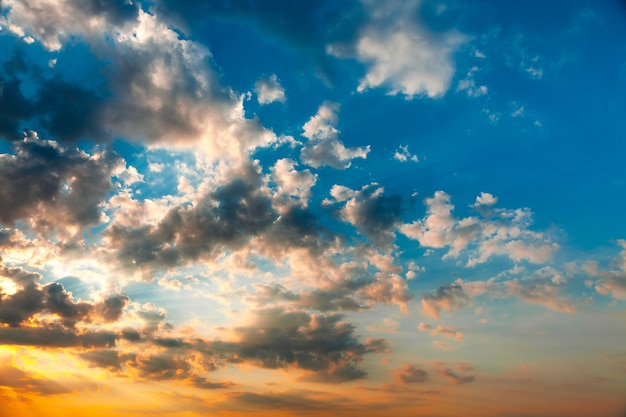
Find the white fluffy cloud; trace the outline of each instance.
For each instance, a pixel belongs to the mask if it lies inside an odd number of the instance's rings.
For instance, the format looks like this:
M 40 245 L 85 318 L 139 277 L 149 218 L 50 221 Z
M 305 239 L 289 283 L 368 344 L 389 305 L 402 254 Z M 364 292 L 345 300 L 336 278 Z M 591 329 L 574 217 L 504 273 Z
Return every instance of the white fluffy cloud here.
M 321 166 L 330 166 L 337 169 L 343 169 L 347 168 L 351 165 L 351 161 L 356 158 L 366 158 L 370 150 L 369 146 L 361 147 L 347 148 L 339 139 L 339 130 L 335 129 L 338 121 L 337 111 L 339 107 L 336 103 L 325 102 L 318 110 L 317 114 L 304 124 L 303 128 L 304 132 L 302 135 L 308 139 L 301 152 L 300 157 L 303 162 L 313 167 L 317 168 Z
M 438 190 L 433 197 L 425 199 L 427 214 L 424 218 L 401 226 L 399 230 L 408 237 L 418 241 L 422 246 L 430 248 L 450 248 L 443 258 L 458 257 L 464 249 L 470 251 L 467 266 L 473 266 L 485 262 L 494 255 L 504 255 L 515 261 L 526 261 L 539 264 L 547 262 L 559 247 L 547 234 L 528 229 L 532 223 L 532 213 L 527 208 L 511 210 L 493 208 L 498 199 L 488 193 L 482 193 L 472 206 L 481 216 L 457 219 L 452 213 L 454 209 L 448 194 Z
M 311 173 L 309 169 L 299 171 L 294 168 L 298 164 L 290 159 L 279 159 L 271 169 L 272 178 L 277 186 L 277 196 L 282 202 L 289 201 L 294 202 L 306 208 L 311 194 L 311 189 L 316 183 L 318 176 Z
M 420 4 L 417 0 L 398 2 L 380 2 L 369 0 L 364 0 L 365 6 L 369 13 L 370 21 L 360 32 L 356 46 L 356 58 L 367 66 L 367 73 L 360 81 L 357 90 L 361 92 L 370 88 L 385 87 L 390 95 L 403 94 L 408 99 L 418 96 L 439 97 L 444 95 L 448 89 L 455 71 L 452 54 L 465 40 L 464 36 L 456 32 L 433 33 L 416 20 L 417 9 Z
M 276 74 L 273 74 L 269 77 L 260 79 L 255 84 L 255 91 L 257 95 L 258 101 L 262 105 L 271 103 L 277 101 L 283 103 L 286 101 L 285 91 L 278 81 Z

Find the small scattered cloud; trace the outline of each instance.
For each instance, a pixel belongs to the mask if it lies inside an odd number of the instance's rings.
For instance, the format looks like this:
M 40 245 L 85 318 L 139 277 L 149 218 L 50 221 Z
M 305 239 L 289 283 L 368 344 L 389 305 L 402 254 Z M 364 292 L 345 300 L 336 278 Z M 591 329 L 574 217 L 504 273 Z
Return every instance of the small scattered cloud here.
M 437 363 L 435 366 L 436 371 L 439 376 L 450 381 L 452 383 L 456 385 L 460 385 L 470 383 L 475 381 L 475 376 L 467 375 L 463 375 L 464 372 L 472 370 L 472 367 L 462 366 L 458 367 L 458 371 L 455 371 L 449 367 L 445 364 L 441 363 Z
M 412 155 L 408 150 L 408 145 L 400 145 L 396 150 L 394 154 L 394 159 L 399 161 L 403 163 L 408 162 L 414 162 L 416 163 L 420 161 L 416 155 Z
M 488 87 L 485 85 L 477 84 L 475 78 L 475 74 L 479 71 L 478 67 L 474 66 L 468 72 L 464 78 L 458 81 L 456 92 L 464 91 L 467 95 L 467 96 L 475 98 L 483 96 L 488 93 Z
M 419 384 L 427 382 L 429 378 L 429 373 L 417 366 L 412 364 L 406 364 L 394 370 L 395 377 L 397 382 L 401 384 Z
M 453 327 L 442 325 L 438 325 L 437 327 L 433 328 L 434 327 L 423 322 L 418 325 L 418 329 L 421 331 L 426 331 L 430 332 L 430 334 L 434 336 L 439 335 L 454 339 L 461 342 L 464 338 L 464 334 L 459 330 Z
M 279 82 L 276 74 L 272 74 L 271 76 L 259 79 L 255 84 L 255 90 L 259 104 L 266 105 L 275 102 L 279 102 L 284 103 L 286 100 L 285 91 Z

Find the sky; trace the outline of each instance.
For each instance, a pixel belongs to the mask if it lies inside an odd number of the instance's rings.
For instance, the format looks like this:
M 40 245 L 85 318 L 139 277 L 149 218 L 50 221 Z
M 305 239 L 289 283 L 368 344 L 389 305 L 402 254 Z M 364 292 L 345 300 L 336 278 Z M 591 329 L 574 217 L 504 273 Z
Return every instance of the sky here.
M 493 1 L 423 0 L 240 0 L 185 1 L 165 0 L 0 0 L 0 416 L 337 416 L 624 417 L 626 407 L 626 2 L 614 0 Z

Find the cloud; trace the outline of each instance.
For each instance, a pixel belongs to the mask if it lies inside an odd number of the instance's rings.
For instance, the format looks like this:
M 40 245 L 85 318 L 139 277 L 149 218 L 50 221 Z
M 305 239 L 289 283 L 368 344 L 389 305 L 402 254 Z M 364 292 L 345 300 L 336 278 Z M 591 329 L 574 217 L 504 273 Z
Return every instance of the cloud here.
M 11 294 L 4 294 L 0 286 L 0 323 L 13 328 L 21 327 L 26 321 L 40 314 L 47 313 L 59 318 L 64 327 L 73 328 L 77 322 L 90 322 L 94 321 L 107 322 L 114 322 L 118 320 L 130 300 L 125 294 L 114 294 L 98 302 L 74 301 L 72 295 L 65 290 L 62 284 L 55 282 L 43 285 L 39 284 L 41 275 L 29 272 L 19 267 L 8 267 L 0 264 L 0 277 L 12 280 L 17 289 Z
M 0 112 L 3 116 L 0 120 L 0 137 L 10 140 L 17 140 L 21 138 L 20 123 L 23 119 L 31 118 L 33 111 L 32 104 L 29 99 L 25 97 L 21 89 L 22 81 L 13 73 L 16 71 L 7 71 L 5 68 L 6 74 L 0 74 Z
M 325 102 L 318 110 L 317 114 L 304 124 L 303 128 L 304 133 L 301 135 L 308 139 L 301 151 L 300 155 L 301 161 L 315 168 L 323 166 L 329 166 L 338 169 L 345 169 L 350 167 L 352 160 L 356 158 L 366 158 L 370 150 L 369 145 L 364 147 L 346 148 L 343 143 L 338 139 L 339 132 L 335 127 L 338 121 L 337 111 L 339 107 L 336 103 Z
M 119 374 L 124 374 L 130 370 L 142 378 L 152 380 L 179 380 L 204 389 L 226 388 L 232 384 L 221 382 L 209 382 L 198 374 L 211 371 L 229 364 L 247 364 L 269 369 L 288 369 L 301 371 L 301 379 L 325 383 L 340 383 L 366 377 L 367 373 L 359 367 L 363 357 L 366 353 L 388 352 L 389 348 L 384 339 L 368 339 L 362 342 L 357 339 L 354 326 L 342 321 L 342 316 L 337 314 L 311 314 L 305 311 L 289 310 L 277 307 L 262 309 L 256 312 L 250 324 L 229 329 L 232 337 L 227 340 L 205 339 L 196 336 L 188 337 L 177 337 L 163 336 L 164 329 L 158 330 L 143 337 L 124 337 L 125 349 L 91 350 L 80 355 L 93 366 L 102 367 Z M 113 341 L 122 338 L 111 333 L 112 340 L 105 344 L 91 346 L 113 348 Z M 6 336 L 11 329 L 0 329 L 1 336 Z M 76 346 L 76 339 L 65 345 Z M 61 336 L 56 345 L 63 341 Z
M 286 311 L 280 307 L 258 311 L 256 317 L 256 322 L 249 326 L 234 328 L 238 342 L 231 345 L 238 358 L 249 360 L 263 368 L 276 368 L 293 367 L 312 372 L 315 380 L 329 382 L 341 382 L 364 377 L 366 373 L 358 369 L 362 356 L 369 352 L 380 352 L 385 348 L 375 341 L 359 342 L 353 334 L 355 329 L 352 325 L 342 322 L 342 316 L 337 314 L 321 315 L 312 315 L 303 311 Z
M 137 18 L 139 8 L 135 5 L 122 0 L 116 0 L 104 3 L 97 0 L 78 1 L 74 0 L 65 2 L 64 7 L 57 7 L 51 2 L 44 0 L 29 0 L 21 1 L 5 0 L 2 5 L 8 9 L 6 20 L 0 22 L 4 26 L 8 27 L 10 31 L 19 36 L 30 35 L 40 41 L 46 49 L 53 51 L 61 49 L 64 42 L 68 41 L 73 34 L 80 34 L 94 40 L 99 40 L 103 32 L 110 30 L 113 25 L 122 25 Z
M 291 391 L 262 393 L 244 392 L 230 392 L 226 394 L 227 399 L 216 406 L 220 409 L 225 409 L 246 411 L 251 410 L 288 410 L 304 412 L 314 410 L 336 410 L 336 404 L 330 405 L 325 402 L 307 397 L 306 393 L 296 390 Z
M 98 348 L 113 347 L 118 337 L 116 333 L 104 330 L 83 330 L 77 331 L 53 324 L 48 324 L 37 327 L 21 327 L 17 328 L 9 327 L 0 327 L 0 337 L 5 345 L 16 345 L 55 348 L 75 347 L 94 348 Z
M 416 155 L 412 155 L 408 150 L 408 145 L 400 145 L 396 150 L 394 154 L 394 159 L 404 163 L 410 161 L 416 163 L 420 161 Z
M 458 81 L 456 92 L 465 91 L 467 96 L 475 98 L 483 96 L 488 93 L 488 87 L 484 85 L 477 85 L 475 79 L 475 74 L 479 71 L 478 67 L 474 66 L 467 73 L 465 78 Z
M 427 214 L 424 218 L 399 227 L 400 232 L 417 241 L 424 247 L 435 248 L 449 247 L 449 251 L 444 255 L 444 259 L 450 257 L 458 257 L 464 251 L 468 251 L 469 258 L 466 265 L 470 267 L 485 262 L 493 255 L 504 255 L 516 262 L 523 261 L 539 264 L 549 261 L 554 253 L 559 247 L 557 243 L 551 241 L 551 237 L 547 233 L 536 232 L 529 229 L 532 224 L 532 212 L 527 208 L 511 210 L 494 208 L 497 198 L 488 193 L 481 193 L 471 207 L 479 213 L 479 217 L 472 216 L 460 219 L 455 218 L 452 214 L 454 207 L 448 194 L 438 190 L 433 197 L 425 199 Z
M 471 300 L 461 284 L 455 283 L 439 287 L 432 293 L 423 295 L 421 300 L 422 308 L 422 314 L 433 318 L 438 319 L 441 311 L 445 309 L 450 312 L 454 309 L 459 309 L 467 304 Z
M 275 165 L 270 169 L 272 177 L 277 188 L 274 198 L 280 200 L 278 203 L 289 205 L 289 203 L 298 204 L 306 208 L 308 204 L 308 201 L 312 194 L 311 189 L 315 184 L 318 178 L 317 174 L 312 174 L 310 170 L 306 169 L 301 171 L 296 170 L 297 163 L 290 159 L 284 158 L 276 161 Z
M 375 183 L 363 187 L 361 190 L 356 191 L 348 190 L 350 197 L 345 199 L 345 205 L 338 210 L 339 215 L 341 219 L 351 224 L 357 228 L 361 234 L 368 238 L 371 242 L 380 247 L 384 247 L 390 245 L 395 238 L 394 230 L 399 223 L 402 210 L 402 201 L 400 195 L 384 196 L 384 188 Z M 337 195 L 339 186 L 335 185 L 331 191 L 331 195 Z
M 435 336 L 437 335 L 441 335 L 446 337 L 453 338 L 458 341 L 462 341 L 464 338 L 464 334 L 459 330 L 453 327 L 443 325 L 439 325 L 435 328 L 425 323 L 420 323 L 418 327 L 419 331 L 429 331 L 431 335 Z
M 452 369 L 441 363 L 437 363 L 435 367 L 438 375 L 450 381 L 456 385 L 466 384 L 475 381 L 475 376 L 466 375 L 462 375 L 457 372 L 453 371 Z M 471 367 L 461 366 L 459 370 L 464 371 L 471 370 Z
M 277 101 L 283 103 L 286 101 L 285 90 L 280 84 L 276 75 L 277 74 L 273 74 L 269 77 L 259 79 L 255 84 L 255 92 L 256 92 L 259 104 L 265 105 Z
M 512 280 L 504 282 L 509 295 L 514 295 L 525 301 L 543 305 L 554 310 L 570 313 L 575 313 L 575 307 L 569 299 L 565 298 L 560 295 L 558 287 L 549 283 L 537 281 L 533 281 L 521 283 L 516 280 Z
M 360 81 L 357 89 L 360 93 L 371 88 L 384 87 L 390 95 L 403 94 L 408 100 L 417 96 L 440 97 L 444 95 L 449 87 L 455 71 L 453 54 L 466 38 L 456 31 L 438 32 L 430 31 L 424 24 L 415 18 L 420 1 L 382 3 L 369 0 L 363 0 L 369 19 L 367 23 L 360 29 L 354 52 L 357 59 L 366 65 L 367 73 Z
M 110 151 L 97 151 L 90 155 L 76 148 L 66 148 L 53 141 L 40 139 L 35 132 L 29 132 L 22 141 L 14 143 L 14 154 L 0 154 L 0 198 L 3 202 L 0 208 L 0 222 L 10 225 L 19 220 L 28 220 L 34 229 L 44 232 L 56 230 L 63 235 L 70 234 L 71 228 L 98 224 L 101 220 L 100 205 L 112 187 L 110 179 L 112 173 L 122 162 L 122 158 Z
M 201 258 L 214 259 L 224 246 L 233 249 L 241 248 L 254 236 L 269 228 L 279 215 L 273 210 L 269 197 L 260 189 L 261 177 L 256 166 L 244 166 L 227 179 L 226 183 L 220 185 L 199 198 L 194 205 L 177 206 L 170 209 L 156 225 L 141 225 L 127 226 L 113 222 L 104 234 L 111 247 L 115 249 L 122 264 L 128 267 L 172 267 L 185 260 L 197 260 Z
M 622 239 L 617 239 L 618 246 L 622 248 L 618 256 L 613 259 L 611 264 L 614 268 L 602 270 L 598 268 L 598 264 L 588 264 L 586 270 L 589 275 L 600 278 L 593 284 L 596 291 L 601 294 L 609 296 L 621 300 L 626 300 L 626 240 Z
M 395 370 L 395 377 L 398 382 L 404 384 L 424 383 L 428 381 L 430 375 L 426 371 L 420 368 L 415 365 L 410 364 L 406 364 Z
M 97 1 L 66 1 L 62 11 L 53 3 L 42 0 L 30 0 L 25 3 L 11 2 L 4 24 L 15 32 L 32 33 L 48 50 L 55 51 L 74 38 L 87 42 L 97 53 L 96 66 L 102 71 L 91 73 L 97 77 L 90 85 L 103 88 L 100 92 L 56 78 L 44 80 L 34 79 L 35 95 L 30 102 L 19 94 L 19 85 L 13 82 L 6 91 L 22 105 L 2 129 L 13 136 L 21 120 L 39 114 L 42 127 L 62 141 L 74 141 L 87 138 L 104 141 L 122 137 L 128 140 L 142 141 L 152 146 L 188 148 L 195 144 L 202 143 L 198 157 L 211 161 L 224 160 L 237 164 L 245 161 L 252 150 L 275 142 L 278 138 L 255 119 L 246 119 L 243 107 L 243 98 L 221 84 L 208 49 L 196 42 L 184 39 L 156 15 L 122 1 L 102 5 Z
M 542 269 L 529 273 L 523 268 L 514 268 L 484 281 L 465 281 L 458 279 L 453 283 L 447 284 L 439 287 L 431 293 L 423 294 L 421 302 L 423 315 L 437 319 L 443 310 L 451 311 L 460 309 L 472 303 L 475 298 L 484 294 L 497 299 L 514 297 L 525 302 L 542 305 L 553 310 L 569 313 L 575 313 L 575 307 L 570 299 L 562 295 L 561 285 L 565 280 L 554 279 L 554 272 L 546 271 Z M 440 334 L 444 334 L 455 329 L 441 327 Z M 432 328 L 424 324 L 420 330 L 427 330 Z M 518 279 L 519 274 L 522 278 Z

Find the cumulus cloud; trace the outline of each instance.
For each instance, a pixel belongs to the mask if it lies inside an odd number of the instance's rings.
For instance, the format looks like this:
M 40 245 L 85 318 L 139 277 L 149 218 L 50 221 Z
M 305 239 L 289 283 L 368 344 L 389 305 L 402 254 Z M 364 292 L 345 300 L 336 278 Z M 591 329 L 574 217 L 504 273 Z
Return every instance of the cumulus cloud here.
M 314 289 L 289 290 L 280 284 L 264 284 L 255 286 L 256 292 L 248 297 L 249 301 L 261 306 L 271 303 L 278 304 L 285 304 L 298 308 L 313 309 L 324 312 L 333 311 L 359 311 L 369 309 L 378 304 L 396 304 L 404 313 L 408 312 L 408 304 L 414 297 L 409 290 L 406 280 L 393 272 L 381 271 L 373 273 L 367 270 L 366 265 L 356 265 L 351 263 L 342 265 L 338 268 L 334 265 L 328 265 L 328 269 L 335 268 L 335 276 L 331 279 L 321 280 Z
M 331 195 L 338 197 L 337 202 L 346 202 L 338 211 L 341 219 L 353 225 L 366 237 L 377 246 L 387 246 L 392 243 L 395 238 L 395 228 L 399 224 L 402 211 L 402 201 L 399 195 L 384 196 L 384 188 L 375 183 L 371 183 L 356 192 L 345 187 L 335 185 L 331 190 Z
M 287 204 L 293 202 L 307 208 L 309 198 L 311 197 L 311 189 L 316 183 L 318 176 L 307 169 L 300 171 L 296 170 L 297 163 L 290 159 L 284 158 L 278 160 L 271 169 L 272 178 L 277 187 L 275 198 L 279 198 L 281 203 Z
M 360 81 L 357 90 L 361 92 L 371 88 L 384 87 L 390 95 L 403 94 L 408 100 L 417 96 L 440 97 L 444 95 L 449 87 L 455 71 L 453 54 L 466 38 L 456 31 L 438 32 L 430 31 L 425 24 L 417 19 L 420 2 L 416 0 L 401 2 L 382 3 L 369 0 L 363 0 L 369 19 L 360 30 L 354 47 L 356 58 L 366 65 L 367 73 Z
M 59 7 L 53 2 L 45 0 L 27 0 L 23 1 L 5 0 L 2 6 L 8 8 L 7 18 L 0 23 L 18 36 L 31 36 L 39 40 L 46 49 L 54 51 L 61 49 L 64 43 L 74 34 L 80 34 L 94 40 L 102 40 L 102 34 L 114 27 L 136 19 L 139 11 L 137 5 L 123 0 L 117 0 L 104 3 L 97 0 L 77 1 L 66 1 L 63 7 Z
M 354 336 L 354 327 L 341 321 L 342 316 L 337 314 L 323 315 L 311 315 L 302 311 L 289 312 L 279 308 L 258 311 L 257 322 L 249 326 L 236 328 L 235 333 L 239 341 L 232 347 L 240 358 L 246 359 L 266 368 L 279 368 L 291 366 L 316 373 L 315 379 L 330 382 L 339 382 L 365 377 L 365 373 L 357 368 L 363 355 L 369 352 L 381 351 L 381 346 L 373 340 L 362 344 Z
M 255 83 L 255 91 L 257 95 L 258 102 L 263 105 L 277 101 L 283 103 L 286 101 L 285 91 L 279 82 L 276 74 L 272 74 L 270 77 L 262 78 Z
M 185 260 L 196 260 L 202 257 L 215 258 L 223 247 L 237 249 L 246 243 L 255 235 L 268 228 L 277 217 L 277 213 L 273 210 L 270 199 L 259 187 L 261 180 L 260 174 L 254 166 L 247 166 L 215 189 L 208 192 L 192 205 L 172 207 L 156 225 L 120 225 L 113 222 L 104 234 L 108 242 L 117 252 L 117 256 L 125 266 L 134 267 L 172 267 Z
M 8 91 L 20 102 L 24 102 L 23 109 L 1 128 L 9 133 L 16 130 L 20 119 L 26 119 L 34 112 L 42 116 L 41 124 L 60 140 L 96 139 L 100 141 L 121 137 L 131 140 L 140 140 L 155 146 L 177 146 L 188 147 L 202 142 L 198 156 L 212 161 L 222 159 L 239 163 L 247 159 L 248 153 L 260 146 L 266 146 L 278 140 L 274 133 L 264 128 L 258 120 L 246 118 L 243 108 L 243 98 L 221 84 L 208 49 L 196 42 L 184 39 L 158 16 L 145 11 L 140 7 L 120 1 L 104 5 L 96 1 L 66 1 L 61 9 L 53 2 L 42 0 L 30 0 L 26 2 L 10 2 L 5 24 L 15 33 L 31 33 L 49 50 L 57 50 L 74 37 L 85 40 L 108 59 L 100 63 L 102 78 L 91 85 L 106 85 L 108 92 L 100 93 L 79 85 L 53 78 L 41 82 L 31 103 L 21 95 L 17 84 Z
M 303 162 L 315 168 L 323 166 L 329 166 L 338 169 L 344 169 L 350 167 L 352 160 L 356 158 L 366 158 L 370 150 L 369 146 L 362 147 L 346 148 L 343 143 L 339 140 L 339 132 L 336 128 L 338 120 L 337 112 L 339 107 L 336 103 L 325 102 L 318 110 L 317 114 L 304 124 L 303 128 L 304 132 L 302 135 L 308 139 L 301 150 L 300 157 Z
M 129 301 L 128 297 L 123 294 L 114 294 L 99 302 L 75 301 L 70 293 L 59 283 L 55 282 L 43 285 L 39 284 L 41 277 L 38 273 L 29 272 L 19 267 L 10 267 L 0 264 L 0 277 L 10 280 L 14 283 L 15 289 L 10 295 L 4 292 L 0 282 L 0 323 L 13 328 L 19 328 L 28 320 L 40 314 L 48 313 L 58 318 L 64 326 L 70 328 L 79 322 L 114 322 L 118 320 Z
M 209 340 L 196 337 L 187 338 L 163 336 L 157 333 L 141 339 L 135 339 L 136 343 L 142 343 L 142 351 L 137 351 L 129 346 L 127 351 L 100 350 L 84 354 L 83 358 L 93 365 L 110 369 L 121 373 L 125 367 L 136 370 L 142 378 L 154 380 L 169 379 L 189 380 L 195 385 L 206 385 L 205 388 L 220 388 L 229 386 L 198 379 L 198 373 L 212 371 L 227 364 L 247 364 L 269 369 L 290 369 L 300 371 L 304 379 L 328 383 L 339 383 L 362 378 L 368 375 L 359 366 L 365 354 L 388 351 L 388 344 L 382 339 L 369 339 L 359 342 L 353 326 L 342 321 L 343 316 L 336 314 L 312 314 L 300 310 L 290 311 L 278 307 L 259 310 L 250 324 L 229 329 L 233 337 L 229 340 Z M 155 345 L 158 349 L 150 348 Z
M 549 261 L 559 245 L 551 241 L 549 234 L 529 230 L 532 223 L 532 214 L 528 208 L 511 210 L 494 208 L 497 198 L 488 193 L 481 193 L 472 206 L 481 216 L 458 219 L 451 213 L 454 209 L 449 194 L 438 190 L 433 197 L 425 199 L 428 214 L 422 219 L 400 226 L 399 230 L 408 237 L 418 241 L 422 246 L 430 248 L 450 248 L 443 258 L 459 256 L 466 249 L 469 255 L 467 266 L 473 266 L 485 262 L 494 255 L 504 255 L 517 262 L 524 261 L 539 264 Z
M 73 226 L 81 227 L 98 224 L 101 220 L 100 205 L 112 187 L 110 178 L 113 172 L 122 162 L 122 158 L 110 151 L 98 151 L 90 155 L 76 148 L 66 148 L 53 141 L 40 139 L 35 132 L 29 132 L 21 142 L 14 143 L 14 154 L 0 154 L 0 198 L 3 202 L 0 208 L 0 222 L 10 225 L 19 220 L 28 220 L 35 229 L 43 231 L 58 230 L 64 234 Z

